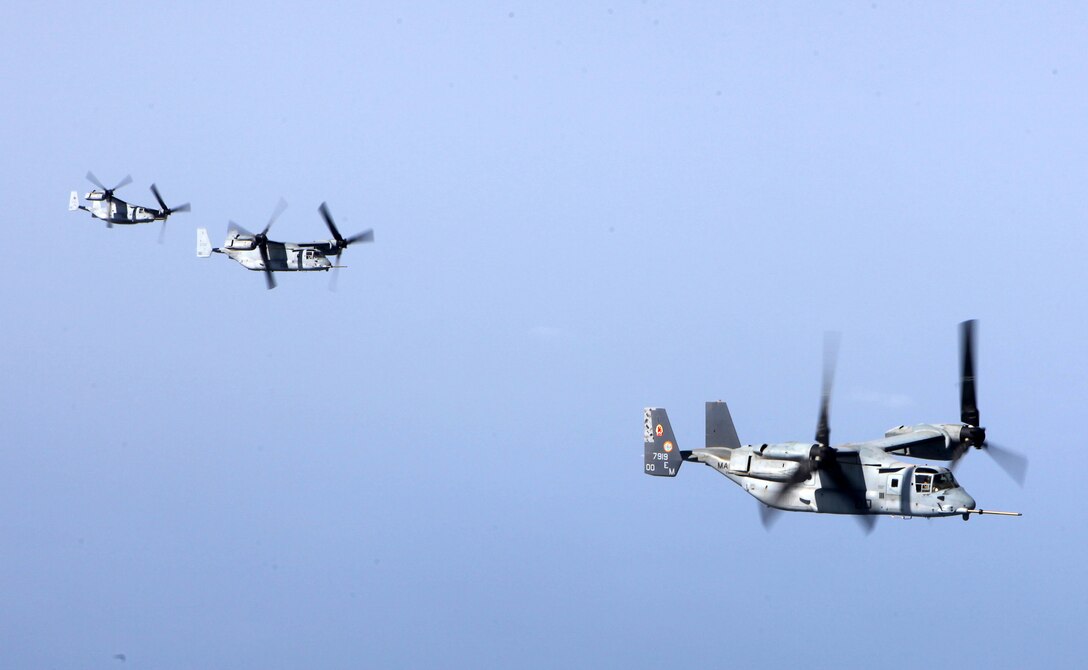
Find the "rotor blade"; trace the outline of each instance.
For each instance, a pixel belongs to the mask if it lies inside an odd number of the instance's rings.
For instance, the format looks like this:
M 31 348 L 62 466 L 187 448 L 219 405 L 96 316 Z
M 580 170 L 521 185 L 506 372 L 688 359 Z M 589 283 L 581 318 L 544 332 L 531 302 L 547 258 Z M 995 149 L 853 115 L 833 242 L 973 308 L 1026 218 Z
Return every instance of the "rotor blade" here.
M 372 228 L 345 240 L 345 246 L 359 242 L 374 242 L 374 234 Z
M 160 209 L 165 212 L 169 210 L 159 191 L 158 190 L 156 185 L 152 182 L 150 189 L 160 206 Z
M 337 292 L 340 271 L 339 269 L 341 252 L 339 250 L 336 255 L 333 269 L 331 270 L 332 276 L 330 279 L 329 290 L 333 292 Z
M 769 506 L 781 505 L 785 501 L 789 494 L 795 490 L 800 482 L 789 482 L 775 493 L 772 497 Z M 804 481 L 803 479 L 799 481 Z
M 268 290 L 274 289 L 276 286 L 276 282 L 273 276 L 270 266 L 270 262 L 266 243 L 260 243 L 258 245 L 264 266 L 263 269 L 266 281 L 266 286 Z
M 86 177 L 90 182 L 103 191 L 108 190 L 104 186 L 96 177 L 91 171 L 87 171 Z
M 260 234 L 265 235 L 276 220 L 283 212 L 287 207 L 287 203 L 281 196 L 276 206 L 270 219 Z
M 988 443 L 983 450 L 989 454 L 997 464 L 1000 467 L 1015 481 L 1022 487 L 1025 483 L 1028 464 L 1028 459 L 1021 454 L 1007 448 Z
M 814 469 L 814 465 L 810 462 L 803 462 L 795 473 L 789 479 L 786 484 L 775 492 L 770 501 L 770 506 L 774 506 L 781 505 L 790 494 L 796 489 L 798 485 L 806 481 L 811 475 Z
M 166 226 L 166 221 L 164 218 L 160 232 L 158 238 L 158 242 L 160 245 L 164 243 L 165 232 Z
M 781 517 L 782 510 L 768 506 L 762 503 L 757 503 L 758 505 L 761 522 L 765 530 L 770 531 L 772 527 Z
M 976 400 L 975 373 L 974 367 L 975 336 L 975 320 L 969 320 L 960 323 L 961 390 L 961 422 L 973 426 L 978 426 L 980 418 Z
M 867 516 L 868 508 L 864 492 L 856 488 L 846 475 L 837 455 L 821 464 L 820 471 L 828 474 L 835 488 L 845 496 L 851 500 L 857 512 L 854 516 Z
M 857 521 L 865 534 L 868 535 L 872 532 L 875 527 L 877 520 L 876 515 L 868 514 L 855 514 L 854 517 Z
M 236 231 L 242 235 L 250 237 L 255 237 L 254 234 L 249 231 L 245 228 L 233 221 L 229 221 L 228 226 L 228 233 L 232 230 Z
M 967 450 L 962 448 L 954 452 L 953 458 L 950 461 L 948 467 L 949 470 L 954 473 L 959 466 L 961 462 L 963 457 Z
M 845 495 L 854 498 L 853 494 L 853 486 L 845 474 L 837 460 L 837 456 L 824 462 L 820 469 L 821 473 L 826 473 L 831 480 L 835 488 Z
M 824 363 L 820 409 L 815 441 L 821 445 L 830 446 L 829 406 L 835 371 L 839 342 L 839 334 L 832 332 L 826 332 L 824 338 Z
M 183 212 L 187 212 L 191 211 L 191 204 L 187 202 L 174 208 L 170 209 L 171 213 Z
M 111 189 L 110 188 L 110 192 L 115 191 L 128 184 L 132 182 L 132 178 L 131 175 L 127 175 L 124 179 Z
M 335 240 L 343 245 L 344 241 L 345 241 L 335 224 L 326 203 L 323 201 L 319 207 L 319 211 L 323 217 L 327 226 L 332 234 Z

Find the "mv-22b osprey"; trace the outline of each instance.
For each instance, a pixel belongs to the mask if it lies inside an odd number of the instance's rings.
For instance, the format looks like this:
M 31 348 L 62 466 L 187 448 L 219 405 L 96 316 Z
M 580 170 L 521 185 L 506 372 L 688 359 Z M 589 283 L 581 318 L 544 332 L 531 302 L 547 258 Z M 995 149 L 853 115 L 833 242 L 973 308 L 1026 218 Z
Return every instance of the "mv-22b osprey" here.
M 828 417 L 829 398 L 833 371 L 833 347 L 826 347 L 822 398 L 815 441 L 752 445 L 741 445 L 725 402 L 706 402 L 706 448 L 681 452 L 664 408 L 644 409 L 644 472 L 654 476 L 675 476 L 684 461 L 704 463 L 724 475 L 762 503 L 760 507 L 763 524 L 769 527 L 776 510 L 856 515 L 868 532 L 879 515 L 934 517 L 960 516 L 967 521 L 973 513 L 1020 517 L 1019 513 L 978 509 L 974 499 L 960 485 L 949 468 L 915 464 L 896 460 L 892 454 L 928 460 L 958 461 L 970 447 L 986 450 L 1008 474 L 1022 484 L 1028 462 L 1020 454 L 986 443 L 986 429 L 980 426 L 975 391 L 974 360 L 974 320 L 961 323 L 961 424 L 924 424 L 892 428 L 880 439 L 831 447 Z
M 327 271 L 339 267 L 340 256 L 344 249 L 357 242 L 372 242 L 374 238 L 373 230 L 368 230 L 348 238 L 343 237 L 336 226 L 326 204 L 321 203 L 319 210 L 333 238 L 325 241 L 291 243 L 268 240 L 267 234 L 271 226 L 287 207 L 286 202 L 281 199 L 268 223 L 260 233 L 254 235 L 231 220 L 229 224 L 227 238 L 222 247 L 212 248 L 206 228 L 197 229 L 197 257 L 208 257 L 213 253 L 225 254 L 249 270 L 264 272 L 268 289 L 275 289 L 276 283 L 272 273 L 278 271 Z M 336 262 L 331 262 L 327 256 L 335 254 Z
M 85 194 L 84 198 L 88 204 L 81 205 L 76 190 L 70 193 L 69 211 L 80 209 L 89 212 L 92 217 L 104 221 L 110 229 L 115 224 L 128 225 L 163 221 L 163 226 L 160 235 L 160 241 L 165 229 L 166 220 L 173 213 L 190 211 L 190 203 L 171 208 L 166 205 L 155 184 L 151 184 L 150 188 L 161 209 L 134 205 L 114 196 L 114 192 L 132 181 L 131 176 L 127 176 L 113 188 L 105 188 L 92 172 L 88 171 L 86 178 L 101 190 L 93 190 Z

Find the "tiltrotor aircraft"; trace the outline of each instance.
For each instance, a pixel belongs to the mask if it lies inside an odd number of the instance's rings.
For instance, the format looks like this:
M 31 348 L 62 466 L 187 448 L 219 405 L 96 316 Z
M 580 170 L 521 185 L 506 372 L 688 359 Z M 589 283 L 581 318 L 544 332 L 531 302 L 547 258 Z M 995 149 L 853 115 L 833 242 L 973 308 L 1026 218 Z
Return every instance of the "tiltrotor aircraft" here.
M 961 423 L 900 426 L 888 430 L 883 438 L 831 447 L 828 414 L 835 348 L 825 347 L 824 381 L 815 442 L 791 442 L 742 446 L 725 402 L 706 402 L 706 448 L 681 452 L 664 408 L 644 409 L 644 471 L 648 475 L 674 477 L 684 461 L 701 462 L 730 479 L 759 501 L 764 526 L 769 526 L 777 510 L 856 515 L 868 532 L 879 515 L 934 517 L 962 516 L 965 521 L 973 514 L 1021 516 L 1017 513 L 980 509 L 948 468 L 904 462 L 893 458 L 893 454 L 922 459 L 957 462 L 971 446 L 988 452 L 1007 473 L 1022 484 L 1028 462 L 1022 455 L 987 443 L 985 428 L 980 426 L 975 389 L 974 360 L 974 320 L 961 323 Z
M 85 194 L 84 198 L 89 205 L 81 205 L 76 191 L 70 192 L 69 211 L 80 209 L 88 212 L 95 218 L 105 221 L 108 228 L 115 224 L 128 225 L 163 221 L 163 232 L 167 218 L 173 213 L 190 211 L 190 203 L 171 208 L 166 205 L 155 184 L 151 185 L 150 189 L 158 202 L 160 209 L 134 205 L 122 200 L 114 195 L 115 191 L 132 182 L 131 176 L 127 176 L 113 188 L 105 188 L 92 172 L 88 171 L 86 178 L 100 190 L 93 190 Z
M 208 257 L 213 253 L 223 253 L 249 270 L 264 271 L 268 290 L 275 288 L 276 282 L 272 273 L 278 271 L 326 271 L 339 267 L 340 256 L 344 249 L 357 242 L 372 242 L 374 238 L 373 230 L 368 230 L 348 238 L 343 237 L 336 226 L 326 204 L 321 203 L 319 210 L 334 238 L 323 241 L 291 243 L 268 240 L 267 234 L 271 226 L 287 207 L 286 202 L 280 200 L 269 221 L 260 233 L 254 235 L 231 220 L 229 224 L 227 238 L 222 247 L 212 248 L 206 228 L 197 228 L 197 257 Z M 335 254 L 335 265 L 327 256 Z

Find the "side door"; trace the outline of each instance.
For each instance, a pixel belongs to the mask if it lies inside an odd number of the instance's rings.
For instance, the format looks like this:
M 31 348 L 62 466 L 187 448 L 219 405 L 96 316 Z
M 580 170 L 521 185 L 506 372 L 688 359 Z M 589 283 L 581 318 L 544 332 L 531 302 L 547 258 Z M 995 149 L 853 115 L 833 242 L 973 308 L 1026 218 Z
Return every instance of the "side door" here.
M 911 507 L 911 493 L 913 485 L 913 467 L 904 467 L 894 471 L 888 471 L 881 474 L 885 478 L 882 484 L 881 491 L 884 498 L 884 509 L 890 513 L 908 517 L 912 516 Z
M 301 265 L 300 269 L 315 269 L 317 266 L 315 258 L 316 258 L 316 254 L 314 248 L 307 248 L 300 250 L 299 256 Z

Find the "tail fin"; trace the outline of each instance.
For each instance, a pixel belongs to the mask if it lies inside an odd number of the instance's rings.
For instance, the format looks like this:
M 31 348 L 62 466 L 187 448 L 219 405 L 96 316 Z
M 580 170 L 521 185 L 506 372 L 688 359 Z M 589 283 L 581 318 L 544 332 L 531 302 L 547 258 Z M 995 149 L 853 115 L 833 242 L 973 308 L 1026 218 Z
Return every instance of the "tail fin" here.
M 676 475 L 683 461 L 683 456 L 679 449 L 668 419 L 666 410 L 658 408 L 645 408 L 644 413 L 644 470 L 646 474 L 656 476 L 666 476 L 671 477 Z
M 68 207 L 69 211 L 76 211 L 79 207 L 79 202 L 78 195 L 76 191 L 71 191 L 70 196 L 69 205 Z
M 206 228 L 197 228 L 197 256 L 203 258 L 209 257 L 212 252 L 212 248 Z
M 716 447 L 739 448 L 741 445 L 726 402 L 706 402 L 706 448 Z

